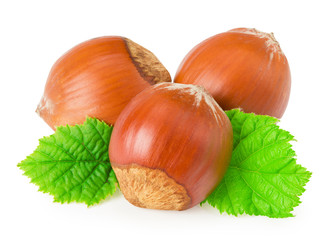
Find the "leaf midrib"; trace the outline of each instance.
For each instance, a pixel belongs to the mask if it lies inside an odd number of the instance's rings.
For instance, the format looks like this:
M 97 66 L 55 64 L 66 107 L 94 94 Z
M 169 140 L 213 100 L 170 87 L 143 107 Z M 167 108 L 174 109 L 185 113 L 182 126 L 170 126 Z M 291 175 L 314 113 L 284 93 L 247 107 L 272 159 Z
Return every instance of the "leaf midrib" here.
M 295 175 L 293 174 L 298 175 L 307 175 L 307 172 L 297 173 L 298 172 L 292 173 L 294 172 L 290 173 L 276 172 L 263 172 L 254 170 L 246 169 L 236 166 L 229 166 L 228 168 L 236 169 L 236 170 L 248 172 L 260 174 L 273 175 Z

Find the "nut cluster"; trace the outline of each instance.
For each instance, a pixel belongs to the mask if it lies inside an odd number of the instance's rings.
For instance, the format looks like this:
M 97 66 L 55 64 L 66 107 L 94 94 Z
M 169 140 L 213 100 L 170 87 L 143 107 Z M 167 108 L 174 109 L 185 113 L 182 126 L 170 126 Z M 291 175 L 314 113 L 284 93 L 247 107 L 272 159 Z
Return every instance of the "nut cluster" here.
M 36 111 L 52 129 L 65 124 L 73 125 L 83 123 L 87 116 L 94 117 L 114 126 L 109 148 L 110 161 L 117 177 L 122 193 L 129 202 L 139 207 L 170 210 L 182 210 L 190 208 L 204 200 L 222 180 L 231 159 L 233 135 L 231 123 L 223 110 L 240 108 L 247 112 L 282 117 L 289 99 L 291 83 L 290 71 L 287 60 L 274 36 L 254 29 L 240 28 L 213 36 L 194 47 L 183 60 L 172 84 L 170 74 L 152 52 L 124 37 L 100 37 L 79 44 L 66 53 L 53 65 L 46 84 L 44 93 Z

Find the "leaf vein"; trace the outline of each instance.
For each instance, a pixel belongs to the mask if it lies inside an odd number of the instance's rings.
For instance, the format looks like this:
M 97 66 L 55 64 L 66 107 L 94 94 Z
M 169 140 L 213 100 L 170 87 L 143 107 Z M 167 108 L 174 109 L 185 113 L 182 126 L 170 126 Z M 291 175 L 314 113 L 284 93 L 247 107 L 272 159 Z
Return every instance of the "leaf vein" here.
M 247 157 L 239 163 L 238 164 L 237 166 L 241 166 L 244 162 L 250 159 L 256 154 L 267 149 L 276 145 L 279 145 L 283 143 L 288 143 L 288 139 L 285 139 L 285 140 L 277 142 L 275 142 L 273 143 L 260 148 L 256 151 L 252 153 Z
M 84 144 L 84 141 L 85 140 L 81 141 L 75 137 L 73 135 L 66 132 L 61 129 L 63 128 L 58 128 L 57 130 L 61 133 L 67 136 L 71 139 L 73 140 L 80 145 L 84 147 L 92 158 L 96 160 L 95 157 L 88 147 Z M 78 124 L 77 126 L 80 131 L 81 132 L 82 132 Z M 84 136 L 83 138 L 84 139 Z

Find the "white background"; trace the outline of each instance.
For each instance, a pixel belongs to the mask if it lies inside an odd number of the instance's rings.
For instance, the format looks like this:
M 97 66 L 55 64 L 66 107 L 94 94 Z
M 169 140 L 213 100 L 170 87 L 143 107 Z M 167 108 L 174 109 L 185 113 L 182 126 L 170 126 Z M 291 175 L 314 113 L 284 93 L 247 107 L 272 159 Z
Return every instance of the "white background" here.
M 331 89 L 330 85 L 331 53 L 331 16 L 328 1 L 247 1 L 166 1 L 162 2 L 154 1 L 35 1 L 0 1 L 0 62 L 1 132 L 0 199 L 0 239 L 190 239 L 295 239 L 330 239 L 331 191 L 330 169 L 331 165 L 330 117 Z M 41 97 L 48 73 L 53 63 L 66 51 L 75 45 L 90 38 L 107 35 L 121 35 L 129 38 L 152 51 L 168 69 L 172 76 L 186 53 L 196 44 L 208 37 L 236 27 L 253 27 L 263 31 L 274 33 L 289 61 L 292 75 L 292 90 L 289 104 L 280 126 L 295 135 L 298 142 L 293 143 L 300 163 L 314 173 L 301 199 L 303 203 L 293 211 L 296 217 L 284 219 L 273 219 L 262 217 L 220 215 L 218 211 L 210 207 L 198 207 L 180 212 L 139 209 L 129 204 L 120 193 L 99 205 L 88 208 L 82 204 L 60 204 L 52 202 L 52 197 L 37 191 L 37 187 L 30 182 L 15 165 L 34 150 L 42 136 L 52 134 L 52 130 L 35 114 L 35 108 Z

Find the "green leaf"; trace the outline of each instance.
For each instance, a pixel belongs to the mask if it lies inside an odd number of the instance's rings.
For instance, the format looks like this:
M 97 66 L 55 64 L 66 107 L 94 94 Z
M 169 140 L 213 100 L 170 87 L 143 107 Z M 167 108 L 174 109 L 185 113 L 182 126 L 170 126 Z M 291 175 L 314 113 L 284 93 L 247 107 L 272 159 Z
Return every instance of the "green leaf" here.
M 108 149 L 111 132 L 113 127 L 109 126 L 105 123 L 93 118 L 87 118 L 84 124 L 73 126 L 59 126 L 54 134 L 39 140 L 39 145 L 35 151 L 17 166 L 23 170 L 25 175 L 31 178 L 31 182 L 39 186 L 39 191 L 53 195 L 55 202 L 68 203 L 73 201 L 87 204 L 89 206 L 99 202 L 116 191 L 117 183 L 116 177 L 111 167 L 108 154 Z
M 280 218 L 294 216 L 291 212 L 300 203 L 299 196 L 305 191 L 304 187 L 311 176 L 311 172 L 307 171 L 304 167 L 296 163 L 296 155 L 290 143 L 294 138 L 290 133 L 279 128 L 276 124 L 278 120 L 272 117 L 245 113 L 237 109 L 226 112 L 232 124 L 234 135 L 233 151 L 230 165 L 222 181 L 210 196 L 200 204 L 207 202 L 212 206 L 217 208 L 221 213 L 225 212 L 236 216 L 240 214 L 258 215 L 262 215 L 275 218 Z

